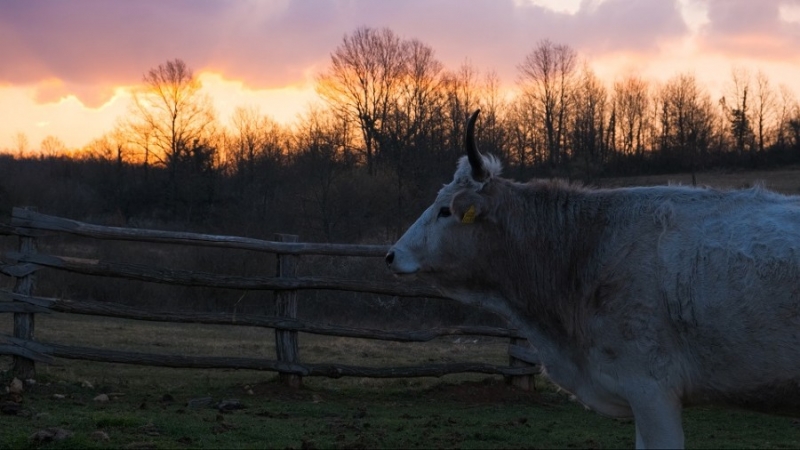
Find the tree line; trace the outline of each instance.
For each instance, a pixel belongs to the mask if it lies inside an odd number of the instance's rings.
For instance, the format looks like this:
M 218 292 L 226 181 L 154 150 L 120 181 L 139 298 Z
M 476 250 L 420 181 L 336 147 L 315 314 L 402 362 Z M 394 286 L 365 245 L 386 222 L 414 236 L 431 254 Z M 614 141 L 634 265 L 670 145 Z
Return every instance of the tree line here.
M 725 95 L 715 100 L 691 73 L 679 73 L 660 85 L 632 74 L 605 85 L 571 47 L 544 40 L 536 44 L 519 65 L 516 88 L 507 92 L 494 72 L 483 73 L 466 63 L 455 69 L 445 68 L 427 43 L 398 36 L 391 29 L 361 28 L 345 36 L 331 54 L 330 65 L 316 77 L 316 88 L 320 101 L 312 106 L 291 126 L 283 126 L 253 107 L 239 107 L 227 123 L 221 123 L 193 71 L 178 58 L 146 71 L 128 112 L 112 131 L 90 143 L 83 151 L 68 158 L 57 151 L 64 145 L 49 137 L 43 157 L 3 156 L 0 207 L 35 204 L 45 212 L 129 224 L 161 223 L 181 227 L 269 237 L 274 232 L 297 232 L 306 240 L 386 242 L 395 238 L 432 198 L 441 183 L 448 181 L 461 150 L 466 118 L 473 109 L 482 109 L 477 137 L 482 150 L 502 158 L 508 176 L 523 180 L 532 177 L 563 177 L 591 184 L 605 176 L 677 171 L 696 171 L 719 167 L 764 167 L 800 162 L 800 105 L 787 86 L 773 86 L 763 73 L 734 68 Z M 18 146 L 27 145 L 23 136 L 17 136 Z

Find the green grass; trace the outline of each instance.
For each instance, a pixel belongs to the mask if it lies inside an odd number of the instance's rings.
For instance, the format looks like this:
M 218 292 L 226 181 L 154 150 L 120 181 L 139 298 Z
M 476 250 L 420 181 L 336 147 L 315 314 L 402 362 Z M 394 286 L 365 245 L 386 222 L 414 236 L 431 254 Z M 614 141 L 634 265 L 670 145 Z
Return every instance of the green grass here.
M 288 390 L 274 381 L 249 385 L 250 395 L 243 386 L 232 385 L 203 390 L 203 385 L 174 391 L 168 401 L 158 388 L 135 392 L 129 391 L 109 403 L 99 404 L 91 399 L 104 388 L 88 389 L 75 384 L 55 384 L 35 386 L 25 394 L 25 406 L 31 415 L 8 417 L 0 425 L 1 441 L 13 448 L 33 448 L 29 436 L 39 429 L 59 427 L 72 431 L 74 435 L 65 441 L 47 444 L 45 448 L 103 447 L 192 448 L 426 448 L 488 448 L 618 446 L 631 446 L 632 426 L 629 422 L 612 421 L 587 413 L 557 393 L 533 394 L 514 391 L 499 380 L 454 384 L 443 384 L 421 389 L 382 389 L 351 386 L 339 390 L 309 386 L 299 390 Z M 237 397 L 246 408 L 223 414 L 210 407 L 190 408 L 186 403 L 195 396 L 210 396 L 215 400 Z M 95 431 L 105 431 L 111 442 L 94 442 L 90 437 Z M 62 400 L 52 399 L 54 392 L 66 395 Z M 603 436 L 594 436 L 593 430 L 604 428 Z M 493 395 L 501 397 L 496 401 L 484 397 Z
M 92 389 L 73 383 L 50 381 L 32 386 L 24 395 L 25 415 L 4 417 L 0 424 L 0 448 L 413 448 L 609 448 L 632 447 L 634 429 L 631 421 L 606 418 L 587 410 L 545 384 L 535 393 L 517 391 L 496 378 L 452 383 L 441 381 L 422 387 L 404 387 L 403 383 L 391 382 L 383 386 L 361 386 L 351 381 L 339 388 L 321 387 L 313 380 L 307 380 L 305 388 L 289 389 L 274 381 L 259 381 L 266 377 L 250 372 L 251 384 L 221 383 L 213 386 L 187 384 L 178 389 L 162 388 L 155 379 L 149 388 L 133 388 L 129 385 L 100 385 Z M 800 426 L 795 419 L 711 408 L 693 408 L 685 413 L 687 443 L 694 448 L 796 448 L 800 445 Z M 210 406 L 194 408 L 186 405 L 194 398 L 207 396 L 213 398 L 212 405 L 223 399 L 239 399 L 244 409 L 222 413 Z M 38 445 L 29 438 L 35 431 L 57 426 L 73 433 L 67 440 Z M 120 394 L 106 404 L 92 400 L 98 393 L 110 390 Z M 96 441 L 90 436 L 97 431 L 106 432 L 110 442 Z M 54 399 L 53 394 L 65 395 L 64 399 Z

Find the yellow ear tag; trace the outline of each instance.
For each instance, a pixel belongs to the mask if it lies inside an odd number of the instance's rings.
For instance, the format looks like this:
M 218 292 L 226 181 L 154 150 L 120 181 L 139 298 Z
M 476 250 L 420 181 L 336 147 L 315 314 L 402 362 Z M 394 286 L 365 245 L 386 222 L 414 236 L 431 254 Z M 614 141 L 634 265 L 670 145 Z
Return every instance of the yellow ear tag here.
M 469 224 L 474 223 L 475 219 L 476 210 L 474 205 L 471 205 L 464 214 L 461 220 L 461 223 L 465 224 Z

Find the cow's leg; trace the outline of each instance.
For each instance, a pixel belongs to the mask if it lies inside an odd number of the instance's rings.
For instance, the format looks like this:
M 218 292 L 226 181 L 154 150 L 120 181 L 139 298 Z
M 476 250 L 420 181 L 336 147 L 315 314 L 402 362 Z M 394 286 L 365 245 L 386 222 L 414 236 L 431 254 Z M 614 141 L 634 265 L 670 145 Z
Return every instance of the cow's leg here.
M 666 448 L 675 449 L 684 447 L 684 438 L 682 425 L 680 401 L 663 393 L 649 394 L 630 402 L 635 421 L 636 437 L 636 448 L 640 449 L 657 448 Z
M 683 448 L 683 438 L 681 438 L 679 444 L 670 445 L 655 443 L 657 444 L 646 444 L 642 434 L 641 426 L 637 422 L 635 426 L 635 449 L 661 448 L 674 448 L 678 449 Z
M 644 449 L 645 447 L 642 437 L 642 436 L 639 423 L 635 423 L 635 448 L 638 449 Z

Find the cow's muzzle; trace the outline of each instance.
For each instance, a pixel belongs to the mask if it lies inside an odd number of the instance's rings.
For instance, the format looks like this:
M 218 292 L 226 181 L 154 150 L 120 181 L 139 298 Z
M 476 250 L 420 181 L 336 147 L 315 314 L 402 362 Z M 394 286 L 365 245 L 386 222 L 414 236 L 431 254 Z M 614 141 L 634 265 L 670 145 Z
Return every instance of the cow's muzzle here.
M 395 252 L 392 250 L 390 250 L 385 257 L 385 259 L 387 266 L 391 267 L 394 261 L 395 257 Z

